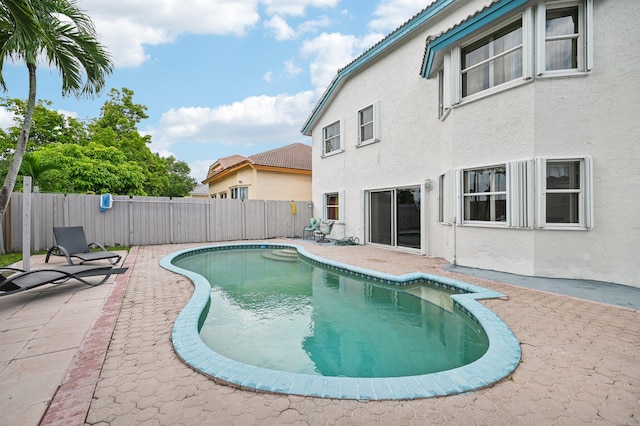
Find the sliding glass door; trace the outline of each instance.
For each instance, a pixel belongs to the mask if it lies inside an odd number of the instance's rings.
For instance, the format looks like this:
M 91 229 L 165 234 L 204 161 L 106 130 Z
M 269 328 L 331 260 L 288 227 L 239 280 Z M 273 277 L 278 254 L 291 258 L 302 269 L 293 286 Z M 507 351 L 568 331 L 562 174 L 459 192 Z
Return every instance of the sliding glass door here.
M 392 205 L 393 191 L 370 192 L 370 242 L 379 244 L 392 245 L 392 226 L 393 210 Z
M 419 249 L 421 248 L 421 217 L 420 198 L 421 194 L 420 187 L 413 187 L 369 192 L 369 242 L 378 244 Z

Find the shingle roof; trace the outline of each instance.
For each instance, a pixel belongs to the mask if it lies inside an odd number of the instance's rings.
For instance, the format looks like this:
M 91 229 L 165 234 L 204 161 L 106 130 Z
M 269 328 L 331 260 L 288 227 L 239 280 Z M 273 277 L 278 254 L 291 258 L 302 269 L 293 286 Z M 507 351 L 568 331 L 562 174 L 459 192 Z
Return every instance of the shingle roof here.
M 283 147 L 260 153 L 247 157 L 240 155 L 234 155 L 220 159 L 210 166 L 207 177 L 203 182 L 207 182 L 219 174 L 225 171 L 235 167 L 245 162 L 257 166 L 282 168 L 286 169 L 305 170 L 311 171 L 312 167 L 311 146 L 300 143 L 295 143 Z

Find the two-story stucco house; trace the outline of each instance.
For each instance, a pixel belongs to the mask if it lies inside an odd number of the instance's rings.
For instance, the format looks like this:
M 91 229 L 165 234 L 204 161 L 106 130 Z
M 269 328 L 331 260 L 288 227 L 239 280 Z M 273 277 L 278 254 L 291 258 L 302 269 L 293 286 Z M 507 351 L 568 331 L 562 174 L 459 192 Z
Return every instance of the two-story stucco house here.
M 312 137 L 314 215 L 337 220 L 332 237 L 357 236 L 361 242 L 443 258 L 461 265 L 527 275 L 589 279 L 640 286 L 640 72 L 640 0 L 437 0 L 339 71 L 303 125 L 302 133 Z
M 208 175 L 202 183 L 208 186 L 209 197 L 218 198 L 256 199 L 269 200 L 291 200 L 306 201 L 311 200 L 312 174 L 311 146 L 300 143 L 295 143 L 286 146 L 246 157 L 237 155 L 221 158 L 209 167 Z

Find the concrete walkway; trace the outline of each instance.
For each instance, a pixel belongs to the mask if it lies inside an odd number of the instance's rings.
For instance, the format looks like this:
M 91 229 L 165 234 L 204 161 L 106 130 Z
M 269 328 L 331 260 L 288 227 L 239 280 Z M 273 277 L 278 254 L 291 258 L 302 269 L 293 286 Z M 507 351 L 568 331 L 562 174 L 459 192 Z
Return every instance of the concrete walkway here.
M 111 292 L 116 275 L 98 287 L 89 287 L 77 281 L 70 281 L 58 286 L 47 286 L 0 298 L 0 420 L 1 425 L 37 425 L 61 383 L 66 380 L 68 370 L 81 346 L 87 339 L 88 333 L 93 329 L 107 297 Z M 56 257 L 48 264 L 44 264 L 44 256 L 32 256 L 30 269 L 50 268 L 67 263 Z M 126 258 L 127 252 L 117 252 Z M 108 334 L 110 338 L 113 326 Z M 22 267 L 21 262 L 16 267 Z
M 94 321 L 95 326 L 86 329 L 84 342 L 79 335 L 72 343 L 39 351 L 48 359 L 36 360 L 21 351 L 34 346 L 43 326 L 32 331 L 27 320 L 16 315 L 56 318 L 58 312 L 69 310 L 69 300 L 53 293 L 43 293 L 10 314 L 5 312 L 7 302 L 0 298 L 1 321 L 0 408 L 2 424 L 37 425 L 38 416 L 21 416 L 20 403 L 45 411 L 49 399 L 54 398 L 41 424 L 152 425 L 279 425 L 283 424 L 320 425 L 386 424 L 392 425 L 461 424 L 639 424 L 640 418 L 640 314 L 637 310 L 539 291 L 444 270 L 446 261 L 365 246 L 323 246 L 305 244 L 307 250 L 328 258 L 385 272 L 399 274 L 418 270 L 457 278 L 504 293 L 509 298 L 482 301 L 507 323 L 522 343 L 523 361 L 511 377 L 491 387 L 466 394 L 422 400 L 362 402 L 255 393 L 217 384 L 187 367 L 175 356 L 170 339 L 173 322 L 191 295 L 192 285 L 187 279 L 160 268 L 157 262 L 168 253 L 197 245 L 148 246 L 132 250 L 126 261 L 132 273 L 121 281 L 95 289 L 81 288 L 74 294 L 79 304 L 81 296 L 85 301 L 75 311 L 90 308 L 95 316 L 61 321 L 67 325 L 49 333 L 56 335 L 76 335 L 78 324 Z M 118 313 L 109 342 L 96 344 L 107 336 L 105 330 L 114 311 Z M 72 352 L 76 354 L 73 362 L 61 356 Z M 30 388 L 17 388 L 22 381 L 30 383 Z M 98 290 L 109 293 L 95 296 L 88 293 Z

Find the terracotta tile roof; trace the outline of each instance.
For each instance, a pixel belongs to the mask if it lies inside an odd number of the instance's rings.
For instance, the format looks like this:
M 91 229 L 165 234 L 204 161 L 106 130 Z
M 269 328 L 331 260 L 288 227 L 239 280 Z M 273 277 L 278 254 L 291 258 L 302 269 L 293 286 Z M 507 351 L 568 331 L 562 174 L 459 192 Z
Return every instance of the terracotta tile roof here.
M 260 153 L 247 157 L 240 155 L 234 155 L 222 158 L 218 160 L 210 167 L 206 179 L 202 182 L 208 182 L 217 175 L 227 170 L 235 167 L 245 162 L 257 166 L 272 167 L 301 170 L 311 170 L 312 166 L 311 150 L 311 146 L 300 143 L 295 143 L 283 147 Z
M 250 156 L 248 158 L 251 163 L 255 165 L 274 167 L 303 170 L 311 170 L 312 166 L 311 150 L 311 146 L 300 143 L 295 143 L 290 145 Z

